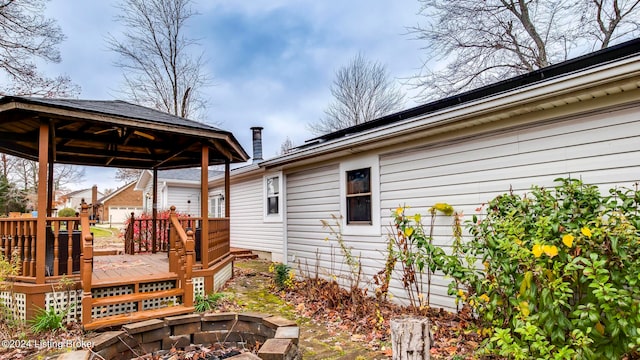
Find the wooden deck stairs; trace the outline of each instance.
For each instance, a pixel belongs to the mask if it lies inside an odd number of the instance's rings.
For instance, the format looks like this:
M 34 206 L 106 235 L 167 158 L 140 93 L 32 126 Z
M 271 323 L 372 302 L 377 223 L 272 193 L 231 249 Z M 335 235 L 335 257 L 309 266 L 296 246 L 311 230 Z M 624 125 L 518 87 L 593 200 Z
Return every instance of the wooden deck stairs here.
M 185 291 L 178 286 L 178 275 L 174 273 L 164 273 L 132 279 L 122 279 L 121 283 L 110 281 L 92 283 L 91 311 L 92 315 L 91 322 L 83 324 L 85 330 L 92 330 L 109 327 L 161 317 L 171 316 L 192 313 L 195 309 L 191 306 L 183 306 L 182 301 Z
M 258 255 L 253 253 L 251 250 L 244 249 L 238 248 L 231 248 L 230 250 L 231 254 L 235 256 L 235 259 L 241 260 L 244 259 L 254 259 L 258 258 Z

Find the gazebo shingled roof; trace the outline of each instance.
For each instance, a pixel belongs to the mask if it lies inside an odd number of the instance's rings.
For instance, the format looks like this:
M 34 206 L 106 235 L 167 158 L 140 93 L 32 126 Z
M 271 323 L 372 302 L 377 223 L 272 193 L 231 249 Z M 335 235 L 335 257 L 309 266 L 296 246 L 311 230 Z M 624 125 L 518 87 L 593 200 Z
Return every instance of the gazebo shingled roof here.
M 158 169 L 175 169 L 202 166 L 202 145 L 209 145 L 209 165 L 247 161 L 249 157 L 232 133 L 201 123 L 122 101 L 110 101 L 38 98 L 8 96 L 0 98 L 0 151 L 9 154 L 32 160 L 39 160 L 39 130 L 42 122 L 48 122 L 52 141 L 50 147 L 54 162 L 71 164 L 123 168 Z

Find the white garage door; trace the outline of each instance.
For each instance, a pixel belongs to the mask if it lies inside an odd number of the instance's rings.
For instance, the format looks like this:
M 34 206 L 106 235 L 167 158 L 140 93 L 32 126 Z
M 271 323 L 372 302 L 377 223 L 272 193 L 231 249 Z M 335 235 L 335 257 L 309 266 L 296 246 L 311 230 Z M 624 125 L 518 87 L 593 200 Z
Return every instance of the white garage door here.
M 105 221 L 109 221 L 113 224 L 123 224 L 126 220 L 126 219 L 130 217 L 133 211 L 136 217 L 141 214 L 144 208 L 141 207 L 109 207 L 109 219 L 105 219 Z

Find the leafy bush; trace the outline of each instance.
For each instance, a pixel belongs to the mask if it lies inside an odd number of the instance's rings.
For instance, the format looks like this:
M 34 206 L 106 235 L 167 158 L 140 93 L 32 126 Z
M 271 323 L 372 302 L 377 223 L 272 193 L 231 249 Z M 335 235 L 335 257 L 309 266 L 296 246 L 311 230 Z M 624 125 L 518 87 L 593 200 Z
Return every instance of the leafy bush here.
M 484 219 L 474 216 L 469 228 L 472 238 L 461 246 L 466 260 L 446 271 L 468 287 L 468 292 L 459 291 L 458 296 L 473 306 L 490 335 L 485 348 L 486 352 L 514 359 L 540 358 L 545 359 L 619 359 L 626 355 L 637 356 L 640 345 L 640 192 L 636 189 L 613 189 L 610 196 L 602 197 L 597 188 L 572 179 L 557 179 L 561 184 L 554 189 L 534 187 L 530 194 L 522 196 L 511 193 L 498 196 L 487 204 Z
M 277 288 L 281 290 L 286 289 L 291 287 L 293 283 L 294 275 L 295 275 L 290 266 L 280 263 L 274 263 L 270 265 L 270 270 L 274 275 L 274 281 Z
M 75 217 L 77 212 L 75 209 L 66 207 L 68 208 L 64 208 L 58 211 L 58 217 Z
M 385 267 L 386 280 L 397 262 L 402 270 L 402 283 L 408 298 L 411 307 L 417 310 L 427 310 L 430 306 L 432 275 L 435 271 L 448 268 L 451 261 L 455 267 L 459 265 L 458 258 L 447 255 L 442 248 L 433 244 L 433 234 L 436 218 L 439 212 L 446 216 L 454 215 L 454 211 L 451 205 L 444 203 L 438 203 L 430 208 L 430 222 L 428 227 L 423 224 L 422 215 L 418 214 L 409 217 L 405 214 L 407 207 L 398 207 L 393 214 L 393 233 L 389 234 L 389 243 L 388 247 L 389 253 Z M 455 214 L 454 219 L 454 233 L 456 235 L 456 245 L 461 238 L 457 234 L 462 234 L 457 214 Z M 426 290 L 424 287 L 426 280 Z

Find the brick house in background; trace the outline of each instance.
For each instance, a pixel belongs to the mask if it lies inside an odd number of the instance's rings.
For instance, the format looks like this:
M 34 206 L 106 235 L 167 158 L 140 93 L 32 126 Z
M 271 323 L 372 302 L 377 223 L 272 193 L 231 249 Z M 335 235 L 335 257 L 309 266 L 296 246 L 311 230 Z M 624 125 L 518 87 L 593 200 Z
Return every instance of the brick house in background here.
M 101 206 L 101 212 L 102 214 L 100 220 L 103 223 L 109 223 L 113 225 L 120 225 L 124 223 L 128 217 L 130 217 L 132 212 L 136 215 L 142 214 L 143 208 L 143 192 L 135 189 L 135 182 L 132 182 L 99 199 L 98 202 Z

